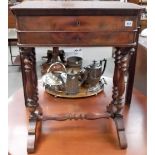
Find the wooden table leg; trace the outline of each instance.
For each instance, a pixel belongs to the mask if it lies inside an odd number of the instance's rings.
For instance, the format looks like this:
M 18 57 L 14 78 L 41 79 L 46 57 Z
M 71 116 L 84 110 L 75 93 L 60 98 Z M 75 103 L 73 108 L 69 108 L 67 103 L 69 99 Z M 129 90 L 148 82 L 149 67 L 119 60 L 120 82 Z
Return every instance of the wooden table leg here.
M 136 65 L 136 59 L 137 55 L 138 43 L 140 28 L 141 27 L 137 27 L 138 33 L 137 31 L 135 38 L 136 36 L 136 46 L 134 48 L 130 48 L 130 57 L 129 61 L 128 74 L 127 86 L 126 90 L 125 103 L 129 105 L 130 105 L 131 101 L 133 88 L 134 82 L 135 71 Z M 140 16 L 139 17 L 140 19 Z
M 125 129 L 124 125 L 123 116 L 122 115 L 118 115 L 114 117 L 114 121 L 116 126 L 118 139 L 119 140 L 119 144 L 121 149 L 126 149 L 127 147 L 127 142 L 125 133 Z
M 124 76 L 125 78 L 125 73 L 127 70 L 127 65 L 129 54 L 130 48 L 116 48 L 115 55 L 115 66 L 113 80 L 113 89 L 112 102 L 108 105 L 107 110 L 107 111 L 111 113 L 113 119 L 114 119 L 116 126 L 119 142 L 121 148 L 123 149 L 127 148 L 127 143 L 125 135 L 125 131 L 123 119 L 122 110 L 124 105 L 124 101 L 123 97 L 125 90 L 125 83 Z
M 38 121 L 37 117 L 38 115 L 42 115 L 42 110 L 38 102 L 38 93 L 37 82 L 36 65 L 35 48 L 22 48 L 24 47 L 20 48 L 21 64 L 22 70 L 23 84 L 25 101 L 25 105 L 27 108 L 29 112 L 29 119 L 28 138 L 28 152 L 34 152 L 34 151 L 36 144 L 37 137 L 39 136 L 37 131 L 40 130 L 41 122 Z M 40 124 L 39 126 L 37 125 Z
M 53 47 L 53 50 L 48 50 L 47 52 L 47 56 L 43 56 L 42 58 L 46 58 L 48 60 L 42 64 L 41 67 L 41 72 L 43 76 L 46 72 L 47 74 L 47 71 L 51 64 L 55 62 L 61 61 L 62 63 L 66 64 L 65 58 L 65 54 L 64 50 L 59 50 L 59 47 Z M 59 59 L 60 57 L 60 60 Z
M 133 48 L 132 48 L 130 52 L 130 57 L 129 61 L 128 74 L 127 86 L 126 90 L 125 103 L 129 105 L 130 105 L 132 96 L 132 92 L 134 83 L 134 79 L 136 64 L 137 50 Z
M 29 119 L 28 134 L 27 149 L 28 153 L 34 153 L 34 152 L 36 149 L 36 145 L 39 138 L 39 136 L 41 133 L 41 121 L 36 120 L 36 119 L 31 118 Z

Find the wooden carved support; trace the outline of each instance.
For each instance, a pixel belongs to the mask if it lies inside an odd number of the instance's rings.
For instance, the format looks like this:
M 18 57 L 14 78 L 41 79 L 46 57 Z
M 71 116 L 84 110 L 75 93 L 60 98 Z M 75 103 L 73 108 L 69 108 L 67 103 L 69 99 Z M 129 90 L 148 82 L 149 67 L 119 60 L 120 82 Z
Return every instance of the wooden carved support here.
M 114 120 L 116 125 L 117 133 L 119 141 L 120 147 L 123 149 L 127 148 L 127 143 L 125 133 L 125 131 L 122 113 L 122 109 L 124 105 L 124 101 L 123 97 L 125 90 L 125 82 L 124 77 L 125 79 L 125 74 L 128 68 L 128 58 L 130 50 L 130 48 L 116 48 L 115 55 L 115 66 L 113 80 L 113 87 L 112 102 L 108 105 L 107 110 L 110 114 L 111 112 L 112 117 Z
M 22 69 L 23 85 L 24 89 L 25 103 L 25 105 L 28 109 L 29 107 L 30 113 L 34 113 L 37 108 L 39 107 L 38 98 L 38 94 L 37 81 L 36 66 L 35 49 L 33 48 L 20 48 L 21 63 Z
M 47 56 L 43 56 L 42 58 L 46 58 L 48 60 L 42 64 L 41 67 L 41 71 L 42 75 L 46 74 L 48 69 L 52 63 L 60 61 L 65 64 L 66 64 L 65 55 L 65 54 L 64 50 L 59 50 L 59 47 L 53 47 L 53 50 L 48 50 L 47 52 Z
M 115 124 L 116 126 L 117 134 L 119 142 L 120 148 L 122 149 L 126 149 L 127 147 L 127 141 L 125 133 L 125 129 L 124 125 L 123 116 L 121 115 L 116 115 L 114 119 Z
M 115 66 L 113 80 L 113 87 L 112 96 L 112 100 L 111 104 L 107 107 L 108 112 L 109 112 L 114 116 L 116 114 L 121 114 L 121 113 L 123 106 L 123 97 L 125 90 L 125 79 L 124 81 L 126 70 L 127 72 L 128 64 L 128 57 L 130 49 L 131 48 L 116 48 L 115 55 Z
M 37 120 L 35 116 L 38 115 L 42 116 L 42 110 L 38 102 L 38 93 L 37 82 L 36 65 L 35 50 L 36 49 L 28 47 L 30 48 L 20 48 L 21 65 L 22 69 L 23 84 L 25 101 L 25 105 L 28 109 L 30 114 L 29 117 L 28 137 L 28 152 L 34 152 L 35 147 L 36 145 L 36 141 L 38 138 L 39 135 L 38 128 L 40 131 L 41 127 L 41 121 Z M 39 123 L 39 127 L 38 125 Z
M 137 54 L 138 44 L 140 30 L 140 26 L 138 26 L 137 29 L 138 30 L 135 36 L 136 41 L 136 45 L 135 47 L 130 49 L 130 58 L 129 62 L 128 75 L 127 87 L 126 91 L 125 102 L 126 104 L 130 105 L 131 101 L 133 88 L 134 80 L 135 73 L 136 63 Z M 139 16 L 139 22 L 140 20 L 140 14 Z M 140 25 L 140 24 L 141 23 L 137 24 Z
M 41 133 L 41 124 L 42 126 L 41 121 L 39 121 L 35 119 L 29 119 L 28 133 L 27 148 L 27 152 L 30 153 L 34 153 L 34 152 L 36 149 L 36 145 L 38 140 Z
M 135 69 L 136 63 L 137 51 L 137 47 L 133 48 L 131 48 L 130 53 L 129 63 L 128 72 L 128 76 L 127 87 L 126 91 L 125 102 L 126 104 L 130 105 L 131 101 L 133 87 L 134 81 Z
M 64 64 L 65 62 L 65 55 L 64 50 L 59 50 L 59 47 L 53 47 L 53 50 L 48 50 L 47 52 L 47 56 L 43 56 L 42 58 L 46 58 L 47 60 L 48 61 L 43 64 L 50 64 L 56 62 L 60 61 L 59 60 L 58 58 L 60 58 L 60 59 Z
M 78 114 L 74 113 L 70 113 L 66 114 L 62 114 L 54 115 L 46 116 L 42 116 L 38 115 L 37 118 L 39 120 L 45 121 L 50 120 L 59 121 L 74 120 L 94 120 L 98 119 L 107 118 L 107 119 L 111 117 L 112 116 L 108 113 L 101 114 L 99 113 L 82 113 Z

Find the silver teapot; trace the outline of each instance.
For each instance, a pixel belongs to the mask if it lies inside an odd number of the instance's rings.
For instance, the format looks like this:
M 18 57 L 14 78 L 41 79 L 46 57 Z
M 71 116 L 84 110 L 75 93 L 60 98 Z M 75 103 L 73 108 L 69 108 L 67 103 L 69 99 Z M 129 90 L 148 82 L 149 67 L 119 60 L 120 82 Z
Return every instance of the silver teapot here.
M 93 63 L 88 66 L 83 68 L 82 72 L 83 76 L 87 77 L 84 82 L 84 86 L 90 88 L 90 87 L 94 87 L 99 83 L 100 79 L 104 72 L 106 67 L 107 61 L 106 59 L 102 59 L 104 60 L 100 60 L 100 62 L 98 62 L 94 60 Z
M 65 66 L 62 63 L 58 62 L 54 62 L 56 63 L 52 63 L 48 69 L 46 74 L 42 77 L 43 82 L 43 86 L 47 89 L 52 91 L 61 92 L 65 90 L 66 74 L 66 70 Z

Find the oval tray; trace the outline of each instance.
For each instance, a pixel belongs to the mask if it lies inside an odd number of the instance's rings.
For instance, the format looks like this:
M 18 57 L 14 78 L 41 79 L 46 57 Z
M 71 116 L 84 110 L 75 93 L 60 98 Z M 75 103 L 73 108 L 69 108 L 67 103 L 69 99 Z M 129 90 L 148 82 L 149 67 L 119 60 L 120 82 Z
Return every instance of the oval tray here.
M 78 98 L 87 97 L 91 96 L 96 95 L 104 90 L 103 87 L 104 89 L 105 80 L 100 80 L 102 81 L 95 86 L 97 87 L 89 88 L 89 89 L 84 87 L 80 87 L 79 93 L 75 94 L 67 94 L 63 91 L 64 92 L 57 92 L 53 90 L 53 91 L 46 88 L 45 89 L 46 92 L 56 97 L 71 98 Z M 92 92 L 91 89 L 92 89 L 94 88 L 94 89 Z

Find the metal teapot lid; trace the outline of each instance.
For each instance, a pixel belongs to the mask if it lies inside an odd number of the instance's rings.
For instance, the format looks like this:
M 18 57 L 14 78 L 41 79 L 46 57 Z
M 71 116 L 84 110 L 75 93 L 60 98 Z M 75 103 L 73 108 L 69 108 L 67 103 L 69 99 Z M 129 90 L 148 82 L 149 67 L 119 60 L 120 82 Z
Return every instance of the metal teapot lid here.
M 96 69 L 103 67 L 100 65 L 102 65 L 102 61 L 101 60 L 99 64 L 95 59 L 92 64 L 90 66 L 91 68 Z

